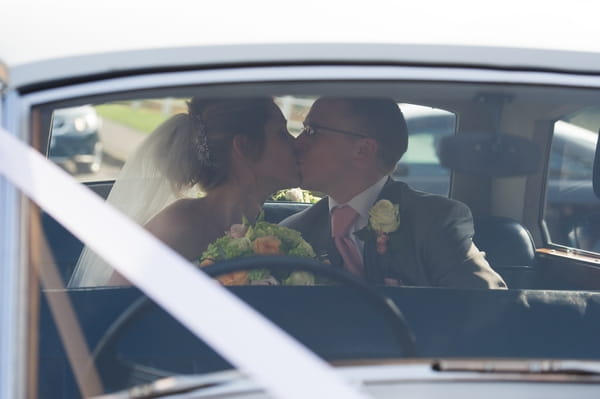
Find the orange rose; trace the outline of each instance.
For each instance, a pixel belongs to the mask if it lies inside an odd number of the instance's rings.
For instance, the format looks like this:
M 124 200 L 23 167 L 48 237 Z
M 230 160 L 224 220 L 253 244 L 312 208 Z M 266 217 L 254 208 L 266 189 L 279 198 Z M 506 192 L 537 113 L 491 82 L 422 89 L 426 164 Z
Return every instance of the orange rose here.
M 207 258 L 203 260 L 202 260 L 199 265 L 200 267 L 204 267 L 209 266 L 215 263 L 213 258 Z
M 221 276 L 216 278 L 222 284 L 226 286 L 243 285 L 248 285 L 248 271 L 241 271 Z
M 271 236 L 260 237 L 255 239 L 253 243 L 253 248 L 255 253 L 259 255 L 276 255 L 280 254 L 280 250 L 281 242 L 277 237 Z
M 248 271 L 241 271 L 239 272 L 233 273 L 221 276 L 216 278 L 220 283 L 227 286 L 232 285 L 248 285 Z M 215 263 L 214 259 L 210 258 L 206 258 L 200 262 L 199 266 L 204 267 L 209 266 Z

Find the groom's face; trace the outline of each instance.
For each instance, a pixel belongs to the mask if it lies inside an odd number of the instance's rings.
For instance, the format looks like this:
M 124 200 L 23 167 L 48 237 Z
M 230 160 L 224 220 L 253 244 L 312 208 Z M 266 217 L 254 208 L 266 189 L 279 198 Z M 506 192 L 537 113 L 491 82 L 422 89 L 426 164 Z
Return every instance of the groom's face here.
M 318 191 L 331 195 L 336 185 L 346 180 L 351 172 L 350 168 L 354 144 L 357 138 L 356 136 L 335 132 L 337 130 L 355 132 L 359 130 L 347 104 L 341 100 L 333 99 L 319 99 L 313 105 L 304 122 L 305 130 L 295 141 L 295 148 L 302 179 L 301 188 Z M 308 130 L 312 130 L 312 136 Z

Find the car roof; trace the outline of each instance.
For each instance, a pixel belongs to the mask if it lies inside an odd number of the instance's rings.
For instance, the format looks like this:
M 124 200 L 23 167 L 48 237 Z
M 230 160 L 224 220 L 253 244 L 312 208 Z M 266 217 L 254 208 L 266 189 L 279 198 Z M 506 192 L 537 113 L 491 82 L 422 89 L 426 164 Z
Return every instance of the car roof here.
M 344 63 L 449 66 L 472 67 L 489 67 L 509 69 L 593 73 L 600 73 L 600 53 L 591 53 L 512 48 L 467 46 L 368 44 L 328 43 L 324 44 L 304 43 L 291 44 L 198 46 L 110 52 L 78 56 L 63 57 L 22 64 L 7 70 L 7 85 L 16 88 L 71 79 L 82 79 L 107 76 L 117 76 L 134 71 L 160 71 L 174 68 L 217 67 L 279 64 Z
M 577 20 L 565 18 L 565 9 L 546 6 L 541 2 L 506 1 L 497 6 L 463 0 L 444 3 L 371 1 L 368 5 L 333 1 L 325 2 L 307 1 L 300 4 L 283 6 L 277 1 L 230 2 L 192 3 L 182 0 L 170 0 L 168 7 L 154 5 L 138 0 L 107 0 L 92 5 L 73 0 L 37 4 L 33 10 L 29 1 L 9 0 L 3 7 L 3 23 L 0 27 L 0 58 L 5 66 L 0 69 L 0 79 L 15 89 L 59 80 L 124 73 L 137 70 L 223 65 L 323 62 L 341 63 L 352 62 L 435 65 L 488 66 L 525 69 L 560 70 L 600 73 L 600 41 L 596 40 L 600 33 L 593 12 L 577 13 Z M 576 6 L 577 0 L 568 4 Z

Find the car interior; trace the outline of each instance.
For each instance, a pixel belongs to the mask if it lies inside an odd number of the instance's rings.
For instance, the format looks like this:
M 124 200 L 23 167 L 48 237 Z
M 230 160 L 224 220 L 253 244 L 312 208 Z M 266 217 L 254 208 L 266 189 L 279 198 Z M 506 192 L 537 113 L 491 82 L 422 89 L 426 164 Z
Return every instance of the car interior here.
M 34 111 L 40 126 L 33 136 L 40 151 L 46 154 L 53 109 L 84 103 L 100 104 L 163 97 L 185 98 L 195 94 L 241 96 L 257 92 L 281 97 L 314 98 L 320 95 L 392 96 L 398 102 L 445 110 L 455 115 L 454 135 L 435 141 L 440 164 L 448 171 L 448 196 L 467 204 L 473 213 L 475 231 L 474 242 L 509 286 L 507 291 L 429 287 L 377 287 L 378 294 L 395 302 L 406 325 L 400 328 L 381 310 L 386 306 L 365 301 L 367 289 L 345 284 L 304 287 L 232 287 L 228 288 L 322 357 L 331 361 L 412 357 L 437 358 L 460 356 L 483 357 L 598 358 L 600 351 L 595 342 L 600 333 L 600 265 L 600 253 L 568 245 L 567 238 L 583 230 L 582 218 L 589 224 L 600 209 L 600 199 L 580 205 L 548 202 L 548 173 L 555 122 L 572 121 L 571 116 L 592 108 L 600 99 L 600 92 L 576 88 L 529 85 L 502 85 L 478 83 L 396 81 L 341 82 L 328 81 L 248 84 L 177 88 L 114 94 L 42 105 Z M 105 389 L 110 391 L 173 374 L 223 370 L 231 366 L 134 287 L 65 288 L 84 245 L 51 216 L 34 210 L 31 216 L 39 218 L 42 228 L 37 238 L 46 242 L 50 251 L 43 260 L 43 266 L 56 265 L 62 284 L 40 288 L 39 336 L 40 392 L 60 389 L 64 392 L 77 392 L 77 383 L 67 357 L 65 341 L 55 320 L 52 302 L 63 294 L 69 297 Z M 268 201 L 264 206 L 264 219 L 275 224 L 312 204 L 284 201 Z M 101 180 L 81 183 L 106 199 L 113 181 Z M 411 345 L 397 336 L 411 335 Z M 592 190 L 591 180 L 578 188 Z

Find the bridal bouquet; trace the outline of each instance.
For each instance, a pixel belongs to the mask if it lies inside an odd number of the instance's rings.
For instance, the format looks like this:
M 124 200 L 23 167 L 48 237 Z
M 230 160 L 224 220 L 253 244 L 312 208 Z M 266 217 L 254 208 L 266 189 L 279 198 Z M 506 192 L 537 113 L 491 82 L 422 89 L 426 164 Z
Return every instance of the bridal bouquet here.
M 298 231 L 261 220 L 250 226 L 245 219 L 242 224 L 234 224 L 224 236 L 211 243 L 201 257 L 198 264 L 202 267 L 210 265 L 217 261 L 246 256 L 263 255 L 285 255 L 316 258 L 315 252 L 309 243 L 304 240 Z M 224 285 L 310 285 L 314 285 L 314 277 L 311 273 L 300 271 L 277 273 L 271 273 L 265 269 L 258 269 L 249 271 L 241 271 L 216 278 Z

